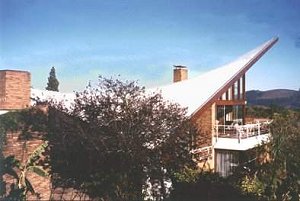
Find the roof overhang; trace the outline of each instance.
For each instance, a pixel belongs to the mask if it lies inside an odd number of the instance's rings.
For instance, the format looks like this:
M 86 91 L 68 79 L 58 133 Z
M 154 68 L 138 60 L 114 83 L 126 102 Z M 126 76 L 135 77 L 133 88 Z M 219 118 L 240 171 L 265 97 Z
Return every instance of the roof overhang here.
M 242 76 L 278 41 L 278 37 L 275 37 L 235 60 L 227 64 L 208 72 L 197 77 L 179 82 L 173 83 L 169 85 L 158 88 L 157 90 L 161 92 L 164 98 L 173 102 L 178 103 L 183 107 L 186 107 L 188 110 L 187 115 L 194 117 L 198 116 L 216 101 L 217 101 L 220 96 Z

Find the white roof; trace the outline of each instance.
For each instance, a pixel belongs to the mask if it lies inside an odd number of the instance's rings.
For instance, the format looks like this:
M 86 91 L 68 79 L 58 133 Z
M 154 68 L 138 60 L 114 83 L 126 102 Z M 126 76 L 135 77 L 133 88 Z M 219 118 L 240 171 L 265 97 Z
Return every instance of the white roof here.
M 234 61 L 225 65 L 210 71 L 197 77 L 157 88 L 146 90 L 149 92 L 154 92 L 156 91 L 161 92 L 163 97 L 168 100 L 179 104 L 183 107 L 187 107 L 187 115 L 192 115 L 200 109 L 217 93 L 225 87 L 227 83 L 236 77 L 240 72 L 244 70 L 250 62 L 253 62 L 263 54 L 265 50 L 271 47 L 279 38 L 273 38 L 260 46 L 240 57 Z M 42 101 L 49 100 L 53 100 L 59 102 L 63 101 L 66 106 L 70 108 L 75 98 L 75 93 L 65 93 L 49 91 L 44 90 L 32 89 L 31 92 L 31 98 L 38 98 Z M 31 102 L 34 104 L 35 100 Z
M 64 103 L 66 107 L 71 108 L 71 106 L 74 101 L 75 97 L 75 93 L 64 93 L 52 91 L 35 89 L 31 89 L 31 96 L 32 102 L 31 100 L 31 105 L 34 105 L 36 99 L 40 100 L 41 101 L 47 101 L 52 100 L 59 103 L 59 102 L 63 102 Z
M 252 62 L 260 56 L 263 50 L 273 45 L 277 38 L 273 38 L 260 46 L 249 52 L 240 57 L 234 61 L 218 68 L 210 71 L 204 74 L 198 76 L 194 78 L 178 82 L 165 86 L 155 89 L 161 92 L 163 97 L 173 102 L 178 103 L 183 107 L 187 107 L 187 115 L 192 115 L 205 105 L 213 96 L 225 87 L 227 83 L 233 79 L 242 71 L 246 68 L 248 63 Z

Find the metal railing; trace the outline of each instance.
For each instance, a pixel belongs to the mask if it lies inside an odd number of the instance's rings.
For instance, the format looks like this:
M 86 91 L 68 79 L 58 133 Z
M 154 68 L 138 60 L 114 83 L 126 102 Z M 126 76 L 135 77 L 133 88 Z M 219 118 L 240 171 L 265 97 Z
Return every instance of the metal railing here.
M 212 151 L 213 153 L 212 146 L 205 146 L 207 147 L 203 147 L 192 150 L 191 152 L 193 155 L 195 160 L 200 161 L 206 160 L 212 157 Z
M 250 137 L 257 136 L 270 133 L 270 125 L 272 121 L 267 121 L 261 122 L 257 121 L 259 122 L 242 125 L 234 124 L 236 125 L 216 125 L 215 128 L 215 137 L 217 141 L 219 137 L 220 138 L 231 138 L 238 139 L 239 143 L 241 139 L 245 139 Z

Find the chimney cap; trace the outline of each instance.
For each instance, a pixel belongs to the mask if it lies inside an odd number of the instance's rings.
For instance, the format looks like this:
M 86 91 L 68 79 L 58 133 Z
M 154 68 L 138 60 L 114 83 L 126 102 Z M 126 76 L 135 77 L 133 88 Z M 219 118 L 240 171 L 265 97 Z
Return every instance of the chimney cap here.
M 182 65 L 174 65 L 172 66 L 176 69 L 183 69 L 188 68 L 186 66 Z

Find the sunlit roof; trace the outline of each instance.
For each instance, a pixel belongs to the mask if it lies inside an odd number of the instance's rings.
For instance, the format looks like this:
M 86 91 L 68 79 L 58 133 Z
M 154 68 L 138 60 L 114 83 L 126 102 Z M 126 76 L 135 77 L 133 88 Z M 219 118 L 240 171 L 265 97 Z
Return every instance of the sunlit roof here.
M 187 107 L 187 115 L 191 115 L 195 114 L 198 110 L 205 106 L 211 99 L 215 98 L 215 95 L 220 91 L 232 80 L 241 72 L 247 70 L 279 39 L 277 38 L 273 38 L 256 48 L 240 57 L 232 62 L 215 69 L 191 79 L 186 80 L 174 83 L 164 86 L 153 89 L 149 89 L 148 91 L 152 92 L 154 91 L 161 92 L 163 97 L 168 100 L 172 102 L 180 104 L 183 107 Z M 31 91 L 31 97 L 34 99 L 38 97 L 41 100 L 48 100 L 53 99 L 59 102 L 64 101 L 66 105 L 70 105 L 74 101 L 75 95 L 74 93 L 64 93 L 41 90 L 33 89 Z
M 188 115 L 192 115 L 200 109 L 221 90 L 226 86 L 226 84 L 236 77 L 239 73 L 248 68 L 250 63 L 253 62 L 251 65 L 255 63 L 257 59 L 275 43 L 279 38 L 273 38 L 256 48 L 240 57 L 232 62 L 215 69 L 191 79 L 186 80 L 170 84 L 170 85 L 160 87 L 156 89 L 162 93 L 163 97 L 171 101 L 178 103 L 183 107 L 186 107 L 188 111 Z

